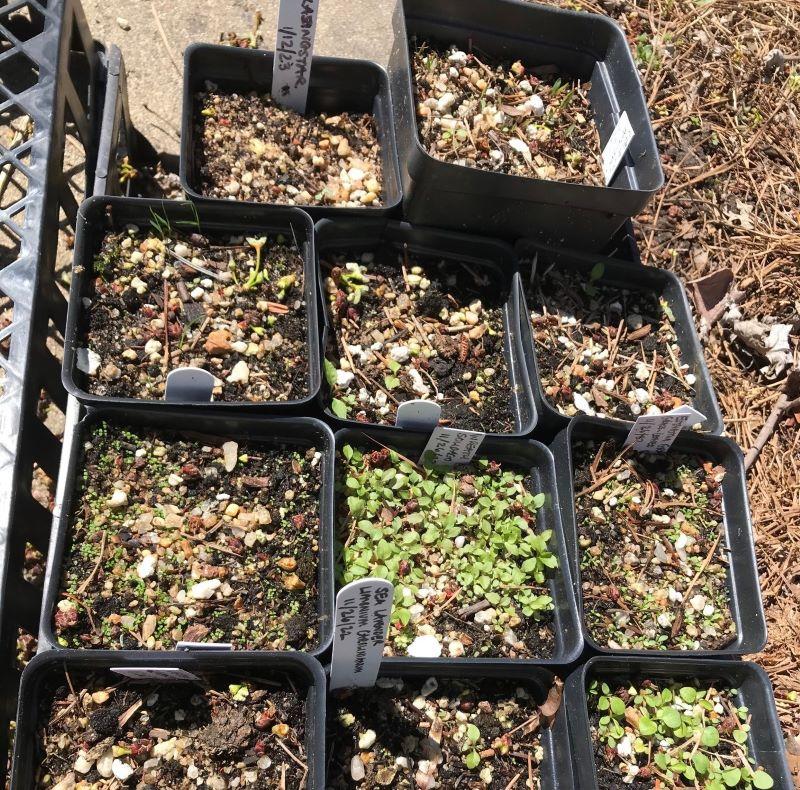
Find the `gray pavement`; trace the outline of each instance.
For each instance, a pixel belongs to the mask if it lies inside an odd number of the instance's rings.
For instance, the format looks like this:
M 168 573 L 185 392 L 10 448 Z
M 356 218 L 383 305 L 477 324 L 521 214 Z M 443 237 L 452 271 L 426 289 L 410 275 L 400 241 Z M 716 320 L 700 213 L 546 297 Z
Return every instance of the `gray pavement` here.
M 264 19 L 261 29 L 266 47 L 272 49 L 278 6 L 277 0 L 90 0 L 83 0 L 83 5 L 93 37 L 106 44 L 115 43 L 121 48 L 127 68 L 131 111 L 135 125 L 151 142 L 157 150 L 173 154 L 178 154 L 183 50 L 193 42 L 218 43 L 221 32 L 235 31 L 239 36 L 247 36 L 252 29 L 255 12 L 260 11 Z M 321 0 L 315 50 L 319 54 L 369 58 L 385 66 L 391 41 L 391 17 L 395 0 Z M 117 19 L 125 20 L 130 29 L 125 31 Z

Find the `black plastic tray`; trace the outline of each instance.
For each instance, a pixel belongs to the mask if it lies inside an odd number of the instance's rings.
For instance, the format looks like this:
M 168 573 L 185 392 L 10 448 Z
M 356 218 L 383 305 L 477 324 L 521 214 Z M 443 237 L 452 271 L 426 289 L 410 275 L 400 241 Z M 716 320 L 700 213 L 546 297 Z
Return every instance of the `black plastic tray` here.
M 324 742 L 326 709 L 325 678 L 322 668 L 317 661 L 301 653 L 283 653 L 265 652 L 257 654 L 204 651 L 181 652 L 166 654 L 119 651 L 70 651 L 38 655 L 26 668 L 22 677 L 18 711 L 16 745 L 14 754 L 12 790 L 22 790 L 35 786 L 40 707 L 54 673 L 68 670 L 76 688 L 82 675 L 113 667 L 177 667 L 210 679 L 216 677 L 226 681 L 232 676 L 245 680 L 267 678 L 275 673 L 285 673 L 293 677 L 300 690 L 304 688 L 306 695 L 306 748 L 309 772 L 307 785 L 310 790 L 321 790 L 324 786 Z M 122 677 L 109 672 L 111 682 L 118 682 Z M 150 685 L 163 685 L 164 681 L 151 682 Z
M 726 474 L 722 484 L 725 544 L 728 548 L 730 601 L 731 614 L 736 625 L 737 636 L 729 645 L 717 650 L 615 650 L 598 644 L 591 636 L 584 620 L 574 497 L 572 448 L 575 441 L 613 438 L 623 443 L 630 427 L 593 417 L 580 416 L 572 419 L 567 427 L 558 434 L 550 446 L 555 459 L 562 519 L 571 563 L 571 568 L 583 636 L 587 647 L 591 652 L 609 655 L 652 656 L 681 658 L 692 657 L 706 658 L 738 656 L 760 652 L 766 644 L 767 635 L 759 582 L 741 449 L 728 438 L 682 431 L 672 446 L 675 452 L 694 453 L 725 467 Z
M 68 310 L 62 371 L 62 381 L 68 392 L 87 405 L 115 403 L 151 407 L 184 408 L 163 400 L 97 396 L 83 389 L 86 376 L 76 369 L 77 332 L 83 307 L 81 298 L 90 294 L 93 280 L 93 260 L 109 227 L 119 229 L 130 223 L 146 228 L 151 222 L 151 210 L 158 212 L 173 222 L 194 222 L 198 217 L 203 233 L 283 233 L 297 240 L 304 263 L 304 290 L 307 318 L 308 370 L 308 395 L 291 401 L 228 401 L 200 402 L 190 404 L 208 409 L 240 409 L 244 412 L 294 413 L 317 399 L 321 381 L 321 367 L 319 347 L 317 279 L 315 260 L 313 224 L 309 216 L 299 209 L 291 207 L 270 207 L 239 203 L 214 206 L 196 206 L 189 202 L 134 198 L 97 196 L 84 201 L 78 215 L 73 271 Z M 111 214 L 111 223 L 106 218 L 107 209 Z
M 491 436 L 509 436 L 518 437 L 530 434 L 536 423 L 536 413 L 530 385 L 526 372 L 523 347 L 520 339 L 517 292 L 518 288 L 517 262 L 512 248 L 501 241 L 431 228 L 413 226 L 406 223 L 382 220 L 344 220 L 322 220 L 316 224 L 317 254 L 321 259 L 323 252 L 366 251 L 379 247 L 386 247 L 402 250 L 405 244 L 410 254 L 464 261 L 475 267 L 482 267 L 500 276 L 508 290 L 503 319 L 505 336 L 504 345 L 512 393 L 511 409 L 516 430 L 510 434 L 487 434 Z M 339 419 L 330 410 L 331 393 L 327 382 L 323 381 L 321 388 L 321 405 L 327 418 L 334 426 L 355 428 L 377 424 Z M 322 343 L 322 355 L 324 358 L 334 329 L 329 315 L 329 309 L 324 286 L 324 274 L 320 268 L 319 292 L 323 303 L 324 327 Z M 379 426 L 393 430 L 399 430 L 392 426 Z
M 553 552 L 558 557 L 559 565 L 547 583 L 554 603 L 553 622 L 555 645 L 551 656 L 532 659 L 481 658 L 439 658 L 429 662 L 431 667 L 446 667 L 473 664 L 482 668 L 507 667 L 516 665 L 559 666 L 570 664 L 579 657 L 584 647 L 573 588 L 568 546 L 561 523 L 555 467 L 551 453 L 543 444 L 532 440 L 502 440 L 487 436 L 476 454 L 476 458 L 486 458 L 529 470 L 535 491 L 545 493 L 545 504 L 538 510 L 537 525 L 540 530 L 552 530 Z M 336 471 L 341 467 L 340 450 L 345 443 L 377 449 L 383 446 L 398 450 L 414 460 L 420 456 L 428 440 L 427 435 L 409 431 L 397 432 L 378 427 L 364 430 L 344 429 L 336 432 Z M 383 664 L 389 673 L 395 671 L 394 667 L 419 664 L 418 659 L 401 656 L 384 658 Z M 370 437 L 377 439 L 381 444 L 370 442 Z M 334 501 L 334 518 L 336 518 L 336 505 Z
M 587 705 L 587 690 L 589 682 L 596 678 L 611 678 L 615 681 L 626 683 L 633 679 L 659 678 L 692 681 L 724 682 L 738 691 L 737 704 L 747 706 L 752 717 L 748 747 L 757 764 L 763 765 L 773 778 L 775 790 L 792 790 L 794 786 L 785 756 L 784 741 L 774 703 L 772 688 L 766 672 L 759 666 L 750 662 L 692 659 L 629 658 L 601 656 L 593 658 L 569 676 L 565 685 L 565 704 L 576 773 L 577 787 L 587 790 L 598 786 L 594 756 L 594 750 Z
M 610 258 L 602 259 L 604 272 L 597 284 L 641 292 L 650 292 L 665 299 L 676 319 L 673 324 L 682 356 L 681 361 L 689 366 L 689 371 L 696 376 L 695 395 L 690 404 L 707 417 L 702 427 L 711 434 L 720 434 L 724 428 L 722 417 L 705 360 L 702 347 L 697 336 L 690 306 L 680 279 L 669 271 L 647 266 L 638 267 L 632 271 L 630 263 Z M 552 433 L 564 427 L 570 420 L 555 408 L 542 390 L 530 320 L 530 310 L 526 300 L 532 257 L 537 256 L 537 275 L 550 268 L 584 273 L 587 277 L 598 261 L 598 257 L 564 249 L 557 249 L 522 240 L 515 247 L 520 263 L 520 277 L 522 302 L 520 308 L 521 329 L 526 360 L 539 419 L 537 427 Z M 629 424 L 633 421 L 613 418 L 603 418 L 615 423 Z
M 62 561 L 71 526 L 76 481 L 81 469 L 83 438 L 91 426 L 102 420 L 112 421 L 117 424 L 145 427 L 156 430 L 185 432 L 189 436 L 211 436 L 235 438 L 254 444 L 285 444 L 301 446 L 317 446 L 324 455 L 321 463 L 320 516 L 318 566 L 318 589 L 319 639 L 316 649 L 304 651 L 318 657 L 329 648 L 332 638 L 334 596 L 333 587 L 333 521 L 334 437 L 329 427 L 314 418 L 280 418 L 260 417 L 256 419 L 238 416 L 200 414 L 190 408 L 178 414 L 165 410 L 134 411 L 123 407 L 108 407 L 90 411 L 79 424 L 73 435 L 69 453 L 62 462 L 63 502 L 56 502 L 45 580 L 39 631 L 39 651 L 56 650 L 69 653 L 58 645 L 52 626 L 52 614 L 58 598 Z M 245 651 L 261 655 L 269 651 Z M 159 655 L 166 655 L 168 651 L 159 651 Z
M 348 215 L 368 217 L 398 214 L 402 197 L 398 165 L 388 76 L 383 68 L 372 61 L 318 56 L 312 58 L 307 106 L 313 112 L 372 112 L 381 151 L 382 172 L 382 206 L 346 207 L 308 205 L 301 207 L 316 219 Z M 186 49 L 184 61 L 184 83 L 180 167 L 181 183 L 189 199 L 223 205 L 229 200 L 204 196 L 200 191 L 195 149 L 194 96 L 209 80 L 223 90 L 270 92 L 272 81 L 274 53 L 270 51 L 235 48 L 224 46 L 196 44 Z
M 531 690 L 537 703 L 541 704 L 545 699 L 555 676 L 545 668 L 521 662 L 507 662 L 502 666 L 487 666 L 486 662 L 476 665 L 457 660 L 438 660 L 415 660 L 405 663 L 383 660 L 378 677 L 417 678 L 423 682 L 429 677 L 479 680 L 484 679 L 517 681 Z M 566 708 L 563 702 L 550 728 L 542 728 L 541 741 L 544 752 L 544 759 L 540 766 L 541 790 L 572 790 L 578 787 L 574 782 L 573 759 L 569 734 Z M 329 716 L 338 705 L 334 694 L 330 694 L 328 709 Z
M 608 17 L 507 0 L 399 0 L 393 18 L 394 41 L 389 66 L 406 217 L 409 221 L 512 238 L 522 237 L 594 251 L 602 249 L 628 217 L 637 215 L 663 183 L 663 175 L 639 78 L 623 31 Z M 513 60 L 521 58 L 534 65 L 555 64 L 566 72 L 593 82 L 589 97 L 603 147 L 625 111 L 636 134 L 610 188 L 509 175 L 442 162 L 429 155 L 421 145 L 417 129 L 415 93 L 410 70 L 409 41 L 410 36 L 419 36 Z

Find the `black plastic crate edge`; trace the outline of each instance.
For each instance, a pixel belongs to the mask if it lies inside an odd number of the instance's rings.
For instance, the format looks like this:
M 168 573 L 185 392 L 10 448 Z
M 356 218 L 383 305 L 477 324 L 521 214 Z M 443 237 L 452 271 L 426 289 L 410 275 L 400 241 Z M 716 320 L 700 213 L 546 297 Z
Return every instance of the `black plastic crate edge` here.
M 494 659 L 485 659 L 480 664 L 457 661 L 444 665 L 437 663 L 442 660 L 403 659 L 384 659 L 381 664 L 378 677 L 395 678 L 422 678 L 453 679 L 523 681 L 537 687 L 543 696 L 556 678 L 552 667 L 521 662 L 511 665 L 507 662 L 495 663 Z M 563 701 L 550 728 L 550 770 L 542 776 L 542 790 L 575 790 L 572 746 L 565 707 Z M 328 722 L 337 703 L 333 692 L 329 692 L 330 699 L 327 710 Z M 330 665 L 325 667 L 325 675 L 329 677 Z M 326 729 L 326 759 L 328 750 L 328 738 Z
M 581 629 L 586 646 L 591 653 L 612 656 L 688 658 L 726 658 L 758 653 L 766 646 L 767 636 L 746 488 L 745 476 L 741 450 L 734 442 L 726 437 L 681 432 L 673 445 L 675 451 L 710 455 L 732 464 L 734 476 L 723 489 L 724 524 L 729 541 L 736 526 L 737 550 L 731 549 L 731 562 L 737 560 L 746 567 L 728 580 L 731 595 L 732 615 L 737 626 L 737 637 L 732 644 L 715 651 L 645 650 L 617 650 L 599 645 L 589 634 L 583 613 L 580 571 L 578 561 L 577 535 L 572 468 L 573 433 L 585 427 L 589 432 L 594 428 L 623 442 L 628 432 L 628 427 L 610 425 L 607 420 L 585 416 L 574 417 L 549 445 L 556 462 L 556 477 L 562 509 L 562 522 L 572 564 L 571 568 Z M 741 602 L 749 596 L 751 600 L 747 613 L 752 622 L 746 633 L 742 627 L 743 615 Z M 744 572 L 745 579 L 738 578 Z
M 544 494 L 551 499 L 551 507 L 540 516 L 543 527 L 552 530 L 559 561 L 558 573 L 552 576 L 548 584 L 554 602 L 553 625 L 555 644 L 552 656 L 527 659 L 487 658 L 453 658 L 444 656 L 436 659 L 434 666 L 482 666 L 535 665 L 554 668 L 571 665 L 578 660 L 585 648 L 572 578 L 568 545 L 560 516 L 559 495 L 556 478 L 557 471 L 550 451 L 543 443 L 530 439 L 509 440 L 487 438 L 477 452 L 476 457 L 501 458 L 504 462 L 518 466 L 523 465 L 516 455 L 527 450 L 539 457 L 539 481 Z M 344 443 L 350 441 L 365 446 L 371 438 L 379 438 L 375 447 L 385 446 L 391 448 L 402 447 L 407 455 L 411 450 L 407 448 L 412 446 L 416 454 L 421 453 L 427 441 L 426 434 L 412 431 L 396 431 L 383 428 L 351 429 L 345 428 L 335 432 L 335 460 L 334 479 L 336 479 L 340 463 L 340 449 Z M 382 663 L 401 666 L 418 661 L 405 656 L 385 657 Z M 339 563 L 334 558 L 334 577 Z M 337 527 L 335 514 L 334 519 L 334 540 Z M 334 497 L 334 514 L 338 502 Z
M 137 408 L 163 408 L 179 410 L 190 406 L 198 409 L 291 414 L 311 405 L 318 400 L 322 377 L 320 347 L 315 242 L 313 222 L 307 213 L 295 207 L 279 207 L 223 203 L 225 207 L 197 206 L 189 201 L 172 201 L 156 199 L 98 195 L 86 199 L 79 209 L 67 314 L 61 375 L 63 384 L 68 393 L 87 406 L 118 404 Z M 83 308 L 81 302 L 84 290 L 91 275 L 95 251 L 91 236 L 95 231 L 90 230 L 93 216 L 101 206 L 116 206 L 146 209 L 157 208 L 167 213 L 177 213 L 190 207 L 206 218 L 200 220 L 201 224 L 217 225 L 223 218 L 214 219 L 214 212 L 221 211 L 225 214 L 235 214 L 239 211 L 248 212 L 254 217 L 245 221 L 230 218 L 235 227 L 255 225 L 261 213 L 265 224 L 294 228 L 294 222 L 303 223 L 306 236 L 299 244 L 304 266 L 304 289 L 308 327 L 307 344 L 309 354 L 308 395 L 291 401 L 242 401 L 172 402 L 126 397 L 97 396 L 82 388 L 76 378 L 77 328 Z
M 22 790 L 32 786 L 33 750 L 38 720 L 36 705 L 31 704 L 30 696 L 39 694 L 40 677 L 53 671 L 58 667 L 102 670 L 115 666 L 141 667 L 174 666 L 190 671 L 247 677 L 250 669 L 253 675 L 270 669 L 289 674 L 304 675 L 309 687 L 306 702 L 306 748 L 309 755 L 309 790 L 323 790 L 325 770 L 325 725 L 327 709 L 326 678 L 321 664 L 314 658 L 302 653 L 261 652 L 257 653 L 219 653 L 203 651 L 190 651 L 165 655 L 153 652 L 105 651 L 63 651 L 40 654 L 33 659 L 23 672 L 18 703 L 17 734 L 13 757 L 11 790 Z
M 724 423 L 702 346 L 699 340 L 686 291 L 679 277 L 667 270 L 648 266 L 635 269 L 635 281 L 623 287 L 624 279 L 632 277 L 631 263 L 605 257 L 602 262 L 606 269 L 610 287 L 627 288 L 632 291 L 655 294 L 664 298 L 675 316 L 674 326 L 683 361 L 697 377 L 695 388 L 697 395 L 690 404 L 706 415 L 707 434 L 720 435 L 724 430 Z M 539 419 L 537 426 L 549 431 L 557 431 L 566 426 L 570 418 L 560 413 L 542 391 L 537 358 L 530 321 L 526 319 L 530 314 L 520 265 L 521 301 L 519 311 L 526 364 Z M 599 259 L 576 250 L 554 248 L 529 241 L 519 241 L 515 247 L 519 261 L 525 254 L 541 252 L 554 257 L 553 267 L 569 271 L 589 270 Z M 634 421 L 617 418 L 600 418 L 617 425 L 632 426 Z
M 394 187 L 394 193 L 385 205 L 357 207 L 317 206 L 313 205 L 299 206 L 315 219 L 332 218 L 344 216 L 372 217 L 392 217 L 400 215 L 403 197 L 395 131 L 393 122 L 392 99 L 388 74 L 382 66 L 372 60 L 313 55 L 310 81 L 313 90 L 314 62 L 331 67 L 344 63 L 371 69 L 377 76 L 379 87 L 374 99 L 376 103 L 382 101 L 379 114 L 387 116 L 379 119 L 377 113 L 373 113 L 376 123 L 376 134 L 382 149 L 387 145 L 388 149 L 381 163 L 384 170 L 388 165 L 393 169 L 389 181 Z M 179 173 L 181 185 L 189 200 L 214 205 L 243 202 L 205 196 L 195 186 L 196 180 L 193 166 L 189 167 L 194 158 L 193 103 L 194 66 L 193 61 L 200 54 L 215 52 L 223 56 L 255 61 L 259 58 L 266 61 L 265 72 L 271 75 L 273 52 L 268 50 L 251 50 L 219 45 L 196 43 L 186 48 L 184 55 L 184 74 Z M 253 202 L 253 205 L 276 207 L 284 204 Z
M 775 790 L 795 790 L 786 759 L 783 736 L 775 707 L 771 683 L 763 667 L 748 661 L 743 661 L 676 658 L 596 656 L 571 673 L 565 682 L 563 703 L 568 718 L 570 742 L 576 773 L 577 786 L 584 788 L 597 787 L 596 771 L 587 704 L 586 688 L 591 672 L 643 676 L 652 673 L 659 677 L 672 678 L 685 677 L 690 680 L 736 678 L 736 686 L 749 675 L 758 695 L 758 737 L 773 744 L 774 748 L 753 750 L 757 764 L 760 756 L 767 759 L 774 772 Z M 752 703 L 749 712 L 754 713 Z
M 57 602 L 61 573 L 61 566 L 70 530 L 70 523 L 83 438 L 89 427 L 103 420 L 152 428 L 157 431 L 200 433 L 210 436 L 238 435 L 255 444 L 275 436 L 279 440 L 291 442 L 290 429 L 302 425 L 306 434 L 317 432 L 324 443 L 321 474 L 318 570 L 319 602 L 319 643 L 313 650 L 285 651 L 287 655 L 302 652 L 317 658 L 329 650 L 333 635 L 334 591 L 334 481 L 335 437 L 329 426 L 315 417 L 271 417 L 222 413 L 210 415 L 188 409 L 181 413 L 165 410 L 133 410 L 120 406 L 108 406 L 103 408 L 89 409 L 76 426 L 67 458 L 62 463 L 60 475 L 64 477 L 64 500 L 56 504 L 48 553 L 39 628 L 39 652 L 56 651 L 60 653 L 78 652 L 97 653 L 101 650 L 72 651 L 59 646 L 52 625 L 52 614 Z M 176 655 L 174 651 L 144 651 L 140 652 L 166 656 Z M 262 655 L 272 651 L 233 651 L 253 655 Z M 112 651 L 136 653 L 140 651 Z
M 536 428 L 538 418 L 533 391 L 527 373 L 523 340 L 520 330 L 519 314 L 517 260 L 512 248 L 502 240 L 397 221 L 376 218 L 372 220 L 361 219 L 356 229 L 381 229 L 381 234 L 387 230 L 394 230 L 409 237 L 416 233 L 429 237 L 413 248 L 426 255 L 441 255 L 441 246 L 450 241 L 481 245 L 478 256 L 470 256 L 470 263 L 486 266 L 507 281 L 509 288 L 507 301 L 504 310 L 505 349 L 509 368 L 509 381 L 512 392 L 512 408 L 515 425 L 514 431 L 507 434 L 487 433 L 491 438 L 518 439 L 529 436 Z M 320 303 L 322 318 L 321 358 L 324 364 L 330 333 L 334 332 L 330 318 L 320 258 L 323 249 L 336 250 L 346 246 L 358 246 L 355 238 L 343 240 L 325 241 L 326 234 L 349 220 L 324 219 L 316 222 L 317 249 Z M 319 405 L 329 423 L 337 429 L 345 428 L 358 429 L 365 427 L 401 431 L 395 426 L 339 418 L 331 411 L 329 386 L 323 377 L 320 389 Z M 486 257 L 491 248 L 496 252 L 499 261 Z M 457 259 L 465 256 L 449 254 L 450 258 Z M 363 243 L 369 247 L 368 240 Z

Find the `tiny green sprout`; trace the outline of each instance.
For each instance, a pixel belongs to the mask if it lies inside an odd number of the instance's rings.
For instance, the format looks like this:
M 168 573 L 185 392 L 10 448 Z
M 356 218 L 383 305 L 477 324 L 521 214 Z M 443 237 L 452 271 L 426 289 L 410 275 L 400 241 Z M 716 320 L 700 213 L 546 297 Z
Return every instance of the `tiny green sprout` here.
M 478 767 L 481 761 L 481 758 L 478 752 L 473 750 L 467 754 L 464 761 L 467 768 L 473 770 Z
M 245 684 L 229 684 L 229 691 L 234 701 L 243 702 L 249 695 L 249 687 Z
M 250 274 L 247 281 L 243 287 L 244 290 L 251 290 L 257 285 L 263 282 L 263 275 L 261 271 L 262 259 L 262 251 L 267 241 L 267 237 L 263 236 L 261 237 L 247 237 L 246 240 L 248 244 L 254 248 L 256 255 L 255 267 L 250 269 Z

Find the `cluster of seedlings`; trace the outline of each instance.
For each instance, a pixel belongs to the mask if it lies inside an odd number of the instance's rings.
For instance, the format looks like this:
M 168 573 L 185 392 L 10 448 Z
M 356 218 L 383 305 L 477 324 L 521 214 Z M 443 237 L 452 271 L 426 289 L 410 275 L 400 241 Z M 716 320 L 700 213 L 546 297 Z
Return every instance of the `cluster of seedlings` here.
M 396 586 L 386 651 L 390 655 L 426 657 L 492 656 L 530 658 L 550 655 L 553 648 L 553 603 L 547 583 L 548 574 L 559 565 L 552 551 L 552 532 L 537 529 L 537 511 L 545 502 L 545 494 L 530 491 L 531 479 L 521 470 L 483 459 L 449 470 L 418 465 L 394 451 L 380 449 L 369 453 L 348 444 L 342 448 L 343 472 L 339 485 L 339 526 L 341 582 L 349 582 L 368 575 L 386 578 Z
M 331 410 L 339 417 L 380 424 L 394 424 L 398 404 L 411 399 L 433 399 L 442 407 L 442 425 L 454 424 L 462 428 L 504 433 L 513 431 L 512 395 L 505 349 L 504 308 L 509 292 L 496 277 L 458 260 L 412 258 L 408 252 L 382 248 L 376 253 L 327 256 L 322 262 L 333 335 L 325 365 L 326 376 L 332 392 Z
M 731 615 L 722 485 L 726 470 L 701 457 L 675 452 L 664 455 L 637 454 L 611 440 L 603 442 L 580 442 L 573 448 L 576 516 L 584 615 L 592 637 L 599 643 L 615 649 L 651 649 L 718 650 L 736 638 L 736 625 Z
M 290 676 L 278 680 L 251 682 L 231 678 L 200 683 L 142 684 L 103 674 L 91 675 L 78 685 L 67 673 L 51 692 L 42 696 L 37 747 L 40 754 L 35 787 L 65 790 L 88 787 L 104 790 L 125 787 L 161 787 L 173 790 L 278 787 L 305 788 L 308 772 L 305 747 L 305 702 Z
M 303 259 L 294 241 L 279 235 L 251 237 L 224 235 L 217 237 L 174 230 L 164 218 L 154 214 L 151 230 L 131 225 L 120 231 L 107 233 L 92 265 L 93 284 L 83 301 L 78 337 L 77 367 L 85 375 L 86 389 L 96 395 L 162 400 L 169 371 L 189 365 L 207 370 L 215 376 L 213 397 L 226 401 L 283 401 L 300 399 L 309 393 L 308 325 Z
M 636 790 L 663 788 L 667 790 L 702 787 L 706 790 L 725 790 L 729 788 L 767 790 L 775 785 L 772 777 L 755 763 L 749 752 L 750 711 L 737 702 L 737 690 L 698 683 L 684 685 L 671 681 L 646 679 L 627 686 L 594 679 L 589 686 L 589 709 L 595 746 L 599 790 L 630 786 Z
M 443 161 L 518 176 L 603 185 L 600 142 L 588 96 L 590 83 L 564 75 L 553 65 L 538 66 L 520 61 L 508 62 L 475 51 L 465 52 L 455 45 L 448 46 L 432 41 L 412 39 L 410 43 L 419 135 L 429 154 Z
M 75 648 L 173 649 L 177 642 L 225 642 L 242 649 L 314 649 L 318 640 L 318 585 L 320 453 L 314 449 L 205 440 L 100 422 L 93 427 L 85 442 L 69 529 L 54 620 L 55 633 L 61 646 Z
M 604 265 L 600 262 L 588 273 L 551 267 L 525 284 L 541 387 L 547 399 L 562 414 L 570 418 L 578 414 L 632 420 L 643 414 L 660 414 L 691 403 L 697 378 L 683 361 L 674 326 L 675 318 L 667 301 L 652 292 L 633 290 L 603 284 Z
M 541 735 L 551 723 L 561 701 L 557 686 L 540 708 L 530 689 L 513 681 L 431 678 L 378 678 L 376 688 L 345 693 L 334 704 L 330 719 L 328 749 L 328 787 L 335 790 L 358 787 L 367 790 L 388 786 L 402 790 L 427 790 L 435 787 L 474 790 L 490 787 L 540 788 L 540 767 L 546 758 Z
M 209 197 L 303 206 L 361 207 L 382 205 L 384 187 L 380 148 L 373 116 L 367 113 L 309 114 L 303 115 L 275 103 L 270 95 L 257 93 L 226 93 L 209 83 L 205 90 L 195 95 L 195 156 L 198 163 L 199 192 Z

